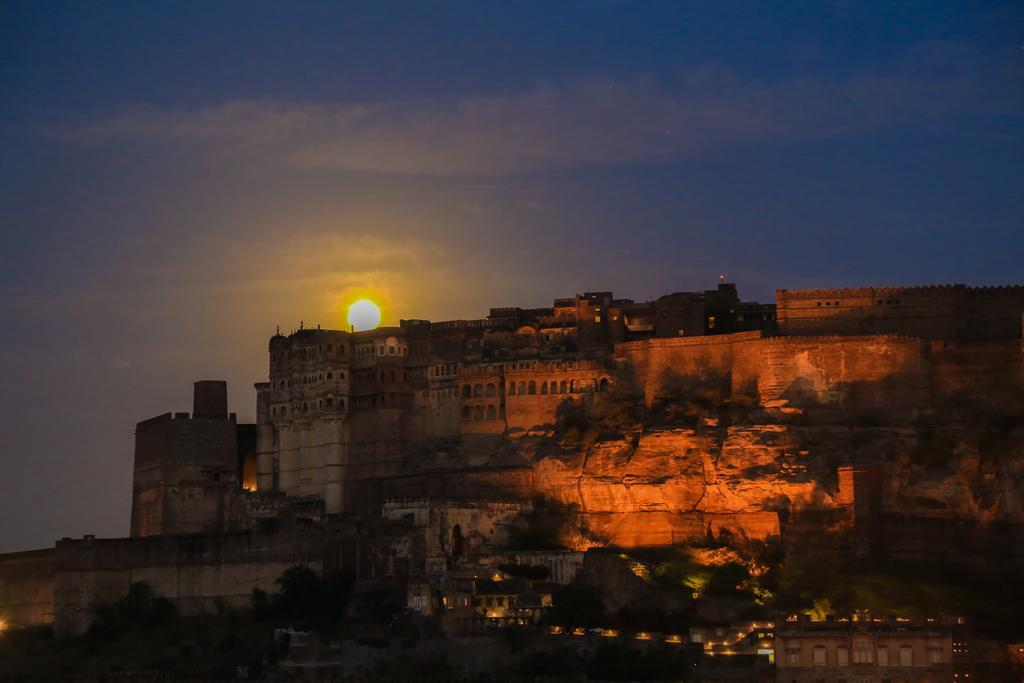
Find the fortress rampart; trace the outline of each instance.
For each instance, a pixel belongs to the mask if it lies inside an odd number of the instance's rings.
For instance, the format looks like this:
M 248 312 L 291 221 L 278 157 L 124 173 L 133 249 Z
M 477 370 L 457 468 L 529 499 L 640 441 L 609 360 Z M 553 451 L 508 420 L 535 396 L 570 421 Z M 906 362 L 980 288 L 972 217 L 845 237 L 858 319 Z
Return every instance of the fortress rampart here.
M 636 445 L 629 439 L 598 446 L 577 465 L 528 450 L 543 439 L 526 437 L 520 450 L 509 442 L 538 426 L 551 424 L 564 401 L 591 402 L 614 381 L 631 381 L 649 407 L 709 388 L 771 408 L 819 409 L 836 432 L 858 411 L 915 419 L 952 395 L 975 396 L 1001 383 L 1024 383 L 1024 348 L 1021 333 L 1024 287 L 975 288 L 952 286 L 778 291 L 778 312 L 769 305 L 741 303 L 732 285 L 705 293 L 677 293 L 646 304 L 614 299 L 609 291 L 556 300 L 553 309 L 493 309 L 488 320 L 403 321 L 401 326 L 356 333 L 316 328 L 270 338 L 268 379 L 257 383 L 257 425 L 238 425 L 228 410 L 223 382 L 197 382 L 192 413 L 167 413 L 137 424 L 131 538 L 60 540 L 55 549 L 0 556 L 0 617 L 22 625 L 53 622 L 60 634 L 79 633 L 86 627 L 91 604 L 119 599 L 133 582 L 146 581 L 188 615 L 212 609 L 217 600 L 245 608 L 254 586 L 271 592 L 282 571 L 300 562 L 318 569 L 384 561 L 363 576 L 383 576 L 396 571 L 385 528 L 379 542 L 342 527 L 352 511 L 383 527 L 406 515 L 441 515 L 462 531 L 490 515 L 479 545 L 518 507 L 486 500 L 526 500 L 539 492 L 579 506 L 581 517 L 595 535 L 626 546 L 674 543 L 693 536 L 786 537 L 802 543 L 800 518 L 785 518 L 756 491 L 744 492 L 748 468 L 726 467 L 722 459 L 760 458 L 758 469 L 791 457 L 798 469 L 809 450 L 798 443 L 775 445 L 780 410 L 756 436 L 731 432 L 712 458 L 713 420 L 703 421 L 690 435 L 645 433 Z M 835 504 L 851 518 L 854 548 L 867 548 L 879 531 L 892 541 L 887 553 L 924 556 L 942 543 L 942 528 L 925 519 L 926 536 L 916 540 L 896 522 L 899 510 L 877 492 L 876 471 L 845 466 L 839 472 Z M 809 479 L 793 484 L 789 499 L 799 510 L 804 492 L 823 488 Z M 247 506 L 243 488 L 266 494 L 273 504 Z M 285 525 L 280 531 L 262 532 L 268 519 Z M 898 447 L 914 447 L 887 435 Z
M 0 618 L 9 626 L 32 626 L 52 623 L 54 614 L 54 585 L 57 569 L 57 559 L 53 548 L 11 553 L 0 555 Z
M 193 413 L 167 413 L 139 423 L 136 428 L 131 535 L 138 536 L 184 533 L 218 533 L 243 527 L 245 523 L 241 501 L 238 495 L 244 443 L 234 415 L 227 412 L 226 383 L 218 381 L 196 381 Z
M 671 396 L 678 380 L 691 380 L 735 394 L 748 396 L 762 403 L 784 400 L 796 405 L 829 405 L 868 410 L 902 410 L 928 407 L 936 397 L 973 387 L 987 386 L 1003 377 L 1021 376 L 1022 356 L 1018 340 L 950 346 L 904 335 L 820 336 L 763 337 L 757 332 L 693 339 L 658 339 L 625 343 L 616 347 L 616 359 L 629 370 L 648 406 Z
M 1024 311 L 1024 286 L 974 287 L 957 284 L 953 285 L 907 287 L 870 287 L 843 289 L 801 290 L 777 290 L 776 310 L 779 330 L 782 335 L 842 334 L 847 335 L 902 334 L 933 340 L 980 340 L 1021 338 L 1021 316 Z
M 133 582 L 145 581 L 152 587 L 154 595 L 166 597 L 175 602 L 180 613 L 187 615 L 215 611 L 220 600 L 238 609 L 250 609 L 253 587 L 272 593 L 277 589 L 275 581 L 285 570 L 298 564 L 306 564 L 318 571 L 323 567 L 328 548 L 325 535 L 297 528 L 271 534 L 258 534 L 247 532 L 212 535 L 165 536 L 146 538 L 100 539 L 92 538 L 58 540 L 53 555 L 61 571 L 56 573 L 53 595 L 54 631 L 59 636 L 81 634 L 91 621 L 90 609 L 93 604 L 113 602 L 125 595 Z M 355 563 L 355 556 L 338 558 L 342 551 L 335 547 L 333 562 Z

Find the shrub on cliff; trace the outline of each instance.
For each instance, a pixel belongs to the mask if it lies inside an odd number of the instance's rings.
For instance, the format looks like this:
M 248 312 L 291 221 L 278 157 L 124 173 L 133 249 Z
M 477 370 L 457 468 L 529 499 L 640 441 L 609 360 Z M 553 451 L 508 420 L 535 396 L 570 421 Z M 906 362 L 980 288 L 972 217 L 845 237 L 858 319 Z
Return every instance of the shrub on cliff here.
M 628 431 L 639 426 L 642 419 L 642 397 L 634 391 L 627 377 L 621 376 L 609 384 L 606 390 L 597 394 L 593 403 L 591 410 L 593 422 L 604 431 Z
M 668 368 L 662 375 L 659 393 L 654 402 L 650 420 L 651 424 L 680 425 L 690 427 L 696 426 L 702 416 L 710 415 L 730 422 L 735 421 L 757 406 L 754 398 L 745 394 L 732 395 L 728 382 L 724 378 L 688 376 L 680 375 Z
M 598 433 L 619 433 L 632 430 L 642 426 L 643 418 L 642 397 L 634 391 L 627 377 L 619 376 L 602 391 L 592 395 L 592 401 L 586 402 L 580 400 L 566 399 L 556 408 L 556 427 L 560 435 L 567 440 L 582 442 L 589 436 L 596 439 Z

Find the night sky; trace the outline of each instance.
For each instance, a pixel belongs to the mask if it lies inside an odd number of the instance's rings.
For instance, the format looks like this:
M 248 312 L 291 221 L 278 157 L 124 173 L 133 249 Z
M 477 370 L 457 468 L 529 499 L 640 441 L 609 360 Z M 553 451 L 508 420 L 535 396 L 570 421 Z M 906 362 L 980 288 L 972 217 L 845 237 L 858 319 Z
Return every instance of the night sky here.
M 1019 3 L 809 2 L 804 4 L 704 2 L 303 2 L 29 2 L 0 3 L 0 327 L 1 333 L 0 552 L 45 546 L 63 535 L 128 535 L 134 423 L 163 412 L 189 410 L 193 379 L 228 379 L 232 409 L 245 421 L 254 419 L 254 382 L 266 378 L 268 337 L 304 324 L 344 327 L 342 305 L 360 292 L 383 303 L 385 319 L 482 317 L 489 306 L 542 306 L 554 297 L 601 289 L 641 301 L 671 291 L 713 288 L 723 272 L 745 299 L 773 301 L 775 288 L 944 283 L 1024 283 L 1024 6 Z

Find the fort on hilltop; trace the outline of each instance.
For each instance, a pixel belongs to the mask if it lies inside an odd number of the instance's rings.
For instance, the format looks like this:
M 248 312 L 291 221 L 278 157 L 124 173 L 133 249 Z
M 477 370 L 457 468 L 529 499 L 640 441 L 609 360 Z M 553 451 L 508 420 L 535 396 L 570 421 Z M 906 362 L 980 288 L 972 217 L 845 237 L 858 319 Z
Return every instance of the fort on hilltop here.
M 508 527 L 538 493 L 576 504 L 605 539 L 621 545 L 666 543 L 714 532 L 804 538 L 811 518 L 796 513 L 821 490 L 809 474 L 790 479 L 786 514 L 781 514 L 776 493 L 741 500 L 726 482 L 784 458 L 790 474 L 811 446 L 783 442 L 786 416 L 807 411 L 847 416 L 886 415 L 913 423 L 950 397 L 1022 380 L 1024 287 L 971 288 L 965 285 L 778 291 L 776 304 L 743 302 L 731 283 L 712 290 L 671 294 L 641 304 L 600 291 L 554 300 L 550 308 L 493 308 L 485 318 L 438 322 L 410 320 L 364 332 L 307 328 L 269 338 L 267 379 L 256 383 L 256 424 L 240 425 L 228 410 L 224 382 L 197 381 L 193 413 L 166 413 L 137 424 L 130 538 L 60 540 L 53 549 L 0 555 L 0 609 L 12 623 L 55 623 L 59 633 L 79 633 L 88 625 L 90 604 L 122 596 L 132 581 L 146 580 L 187 613 L 212 609 L 218 599 L 244 607 L 254 587 L 272 591 L 274 578 L 292 564 L 351 569 L 358 577 L 390 577 L 415 586 L 477 554 L 500 552 Z M 763 415 L 765 423 L 742 429 L 706 419 L 694 429 L 596 445 L 597 455 L 577 469 L 528 449 L 551 431 L 561 408 L 591 403 L 622 382 L 652 410 L 684 386 L 697 386 L 746 401 Z M 879 468 L 850 460 L 827 475 L 839 481 L 830 506 L 847 512 L 858 552 L 870 553 L 885 511 L 896 509 Z M 583 553 L 540 558 L 568 578 Z M 1024 516 L 1005 495 L 1008 520 L 1019 524 Z M 653 468 L 683 467 L 686 473 L 635 470 L 645 461 Z M 716 450 L 715 460 L 700 454 L 709 442 Z M 634 487 L 622 499 L 627 468 Z M 727 471 L 729 457 L 747 464 Z M 701 495 L 688 488 L 694 471 Z

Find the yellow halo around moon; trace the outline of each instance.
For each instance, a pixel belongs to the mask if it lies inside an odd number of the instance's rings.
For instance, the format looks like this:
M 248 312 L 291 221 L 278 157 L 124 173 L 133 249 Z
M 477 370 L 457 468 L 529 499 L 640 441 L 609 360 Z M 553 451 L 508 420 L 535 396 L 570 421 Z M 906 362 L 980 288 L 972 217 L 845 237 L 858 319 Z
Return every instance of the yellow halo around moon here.
M 369 299 L 361 299 L 352 303 L 348 308 L 347 318 L 350 326 L 357 331 L 371 330 L 376 328 L 381 323 L 381 310 L 379 306 Z

